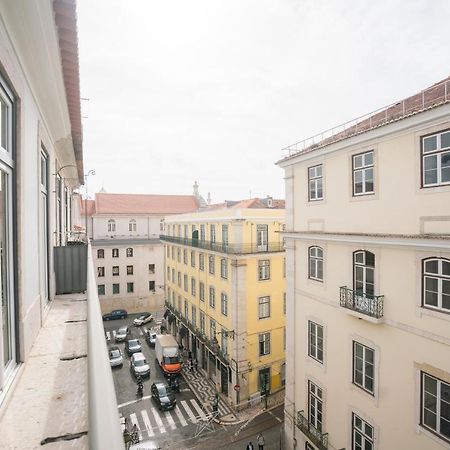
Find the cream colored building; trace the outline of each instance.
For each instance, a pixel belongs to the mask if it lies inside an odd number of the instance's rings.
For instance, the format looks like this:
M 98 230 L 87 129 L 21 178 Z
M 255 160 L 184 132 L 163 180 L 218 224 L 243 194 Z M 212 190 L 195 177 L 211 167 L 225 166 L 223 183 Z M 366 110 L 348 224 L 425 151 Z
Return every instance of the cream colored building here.
M 285 425 L 286 449 L 313 449 L 440 450 L 450 448 L 450 80 L 446 79 L 418 94 L 346 125 L 290 147 L 288 156 L 277 163 L 285 170 L 286 190 L 287 321 Z
M 249 400 L 259 401 L 262 393 L 272 394 L 281 393 L 284 387 L 285 295 L 284 261 L 284 248 L 281 233 L 284 226 L 284 201 L 254 199 L 215 205 L 196 213 L 166 217 L 164 234 L 161 239 L 166 245 L 166 304 L 170 312 L 166 313 L 173 332 L 186 349 L 192 352 L 201 367 L 216 384 L 216 389 L 234 405 L 247 406 Z

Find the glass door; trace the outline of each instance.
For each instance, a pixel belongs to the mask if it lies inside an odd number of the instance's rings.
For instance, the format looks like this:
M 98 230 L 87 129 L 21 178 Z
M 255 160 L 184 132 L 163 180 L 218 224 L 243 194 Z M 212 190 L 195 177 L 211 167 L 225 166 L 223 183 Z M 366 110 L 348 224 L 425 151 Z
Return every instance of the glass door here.
M 257 225 L 257 250 L 260 251 L 267 251 L 268 247 L 268 225 Z

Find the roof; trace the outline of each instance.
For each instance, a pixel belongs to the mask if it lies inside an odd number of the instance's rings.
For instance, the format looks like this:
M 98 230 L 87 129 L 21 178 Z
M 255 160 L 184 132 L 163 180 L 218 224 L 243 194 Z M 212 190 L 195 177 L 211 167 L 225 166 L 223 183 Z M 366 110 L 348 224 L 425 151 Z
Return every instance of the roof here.
M 167 195 L 145 194 L 121 194 L 97 193 L 95 197 L 95 208 L 92 214 L 109 214 L 113 215 L 120 214 L 128 215 L 141 214 L 179 214 L 197 211 L 198 207 L 198 203 L 194 195 Z
M 88 215 L 88 216 L 92 216 L 94 214 L 95 210 L 95 201 L 93 200 L 84 200 L 80 198 L 80 200 L 81 208 L 80 206 L 81 215 L 85 216 L 85 207 L 86 207 Z
M 80 87 L 79 64 L 77 24 L 76 4 L 76 0 L 53 0 L 53 8 L 55 15 L 55 22 L 58 32 L 61 63 L 68 107 L 71 126 L 72 141 L 74 150 L 78 176 L 80 183 L 84 185 L 84 178 L 82 140 L 81 107 L 80 102 Z
M 272 199 L 272 206 L 269 206 L 268 202 L 268 198 L 252 198 L 250 199 L 240 200 L 236 201 L 226 200 L 226 202 L 209 205 L 201 210 L 235 209 L 285 209 L 285 201 L 280 199 Z
M 296 143 L 282 150 L 288 151 L 288 155 L 277 162 L 279 163 L 288 160 L 297 156 L 311 152 L 336 142 L 352 137 L 406 118 L 442 105 L 450 102 L 450 75 L 448 77 L 434 84 L 418 93 L 392 104 L 333 128 L 325 131 L 317 135 Z

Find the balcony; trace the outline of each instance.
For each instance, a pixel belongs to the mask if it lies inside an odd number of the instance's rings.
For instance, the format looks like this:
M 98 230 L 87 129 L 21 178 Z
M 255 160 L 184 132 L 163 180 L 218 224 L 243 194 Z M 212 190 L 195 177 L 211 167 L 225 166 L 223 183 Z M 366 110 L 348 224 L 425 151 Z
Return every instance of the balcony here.
M 164 235 L 160 235 L 160 240 L 166 242 L 204 249 L 221 253 L 242 255 L 243 254 L 265 253 L 284 252 L 284 246 L 283 242 L 275 242 L 263 244 L 238 244 L 220 243 L 197 239 L 193 239 Z
M 383 295 L 375 296 L 366 294 L 350 289 L 343 285 L 340 289 L 340 306 L 347 309 L 357 317 L 365 319 L 375 323 L 381 322 L 383 317 L 383 303 L 384 297 Z
M 328 433 L 322 433 L 308 421 L 304 414 L 304 410 L 297 412 L 297 420 L 296 425 L 315 446 L 320 450 L 328 450 Z

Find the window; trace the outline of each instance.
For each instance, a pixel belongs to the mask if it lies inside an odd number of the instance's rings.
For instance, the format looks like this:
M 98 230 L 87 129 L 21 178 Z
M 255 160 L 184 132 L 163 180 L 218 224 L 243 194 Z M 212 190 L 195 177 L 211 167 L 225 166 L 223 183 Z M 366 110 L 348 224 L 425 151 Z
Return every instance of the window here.
M 119 276 L 119 266 L 113 266 L 112 269 L 112 275 L 115 276 Z
M 196 262 L 196 256 L 195 251 L 191 251 L 191 267 L 195 268 Z
M 179 248 L 177 248 L 177 261 L 180 262 L 181 262 L 181 249 Z
M 283 278 L 287 277 L 286 276 L 286 259 L 284 256 L 283 261 Z
M 108 232 L 115 232 L 116 230 L 116 225 L 115 220 L 111 219 L 109 220 L 108 221 Z
M 209 266 L 209 272 L 210 274 L 214 274 L 215 272 L 215 257 L 212 255 L 211 254 L 208 258 Z
M 205 301 L 205 286 L 203 282 L 199 282 L 199 293 L 200 301 Z
M 183 251 L 183 261 L 186 266 L 188 264 L 188 260 L 187 251 L 185 248 Z
M 127 282 L 127 292 L 129 293 L 133 293 L 134 291 L 134 283 L 132 282 Z
M 308 355 L 323 364 L 323 327 L 312 321 L 308 321 Z
M 223 353 L 226 354 L 228 353 L 227 338 L 227 334 L 225 329 L 223 327 L 221 330 L 221 342 L 220 347 Z
M 319 432 L 322 432 L 322 390 L 316 385 L 312 382 L 308 380 L 308 417 L 309 423 L 313 425 Z
M 216 322 L 212 319 L 210 319 L 210 339 L 212 340 L 216 338 Z
M 184 234 L 184 238 L 186 238 L 187 240 L 188 236 L 188 225 L 184 225 L 183 228 Z
M 178 296 L 178 310 L 181 314 L 181 298 L 182 297 Z
M 173 261 L 175 258 L 175 249 L 173 245 L 171 248 L 171 257 Z
M 323 281 L 323 248 L 314 246 L 309 248 L 309 278 L 319 281 Z
M 258 261 L 258 278 L 261 282 L 261 280 L 266 280 L 270 279 L 270 260 L 262 260 Z
M 104 284 L 100 284 L 99 286 L 98 284 L 98 295 L 105 295 L 105 286 Z
M 149 280 L 149 291 L 151 292 L 155 292 L 155 281 L 151 280 L 150 282 Z
M 200 226 L 200 241 L 203 242 L 205 241 L 205 226 L 206 225 L 202 224 Z
M 184 315 L 187 320 L 189 317 L 189 307 L 188 302 L 185 298 L 184 303 Z
M 374 279 L 375 259 L 375 255 L 368 251 L 356 251 L 354 254 L 354 290 L 357 295 L 362 296 L 374 296 Z
M 187 274 L 184 274 L 183 279 L 183 286 L 185 291 L 188 292 L 188 278 Z
M 267 251 L 268 249 L 268 225 L 264 225 L 260 224 L 258 225 L 257 226 L 257 251 Z
M 205 313 L 202 311 L 200 311 L 200 330 L 202 334 L 205 334 Z
M 216 241 L 216 230 L 215 225 L 210 225 L 210 239 L 211 243 L 215 243 Z
M 222 225 L 222 244 L 225 246 L 229 245 L 228 244 L 229 239 L 228 236 L 228 225 Z
M 195 297 L 196 295 L 196 282 L 195 278 L 191 278 L 191 295 Z
M 211 286 L 209 288 L 209 305 L 211 308 L 215 308 L 215 288 Z
M 168 244 L 166 248 L 167 250 L 167 256 L 169 259 L 170 255 L 170 247 Z
M 178 272 L 177 275 L 177 283 L 180 288 L 181 286 L 181 272 Z
M 450 313 L 450 260 L 439 258 L 432 258 L 423 260 L 423 299 L 422 303 L 424 307 L 430 308 Z
M 374 350 L 353 340 L 353 383 L 369 393 L 374 394 Z
M 450 131 L 443 132 L 428 136 L 422 138 L 422 185 L 425 187 L 429 187 L 450 184 Z
M 260 297 L 258 300 L 258 315 L 259 319 L 268 318 L 270 317 L 270 296 L 263 296 L 265 297 Z
M 129 232 L 136 232 L 136 220 L 132 219 L 129 222 Z
M 98 249 L 97 252 L 97 258 L 99 259 L 103 259 L 104 257 L 104 249 Z
M 374 450 L 374 430 L 372 426 L 354 413 L 352 415 L 352 450 Z
M 195 328 L 196 326 L 196 319 L 197 317 L 196 308 L 193 304 L 192 306 L 192 324 Z
M 97 267 L 97 277 L 104 277 L 105 275 L 105 268 L 103 267 Z
M 175 270 L 176 269 L 172 268 L 172 282 L 174 283 L 176 282 L 175 277 Z
M 226 316 L 227 316 L 228 312 L 228 298 L 226 294 L 225 293 L 221 293 L 221 313 Z
M 373 151 L 372 151 L 361 154 L 355 155 L 353 157 L 353 195 L 356 196 L 370 194 L 374 194 L 374 172 Z
M 149 274 L 155 274 L 155 264 L 149 264 L 148 267 Z
M 283 314 L 286 315 L 286 293 L 283 293 Z
M 433 431 L 446 440 L 450 441 L 450 384 L 449 384 L 426 373 L 422 372 L 421 395 L 421 425 Z
M 133 265 L 128 265 L 126 266 L 127 268 L 127 275 L 133 275 Z
M 112 251 L 112 257 L 114 258 L 118 258 L 119 256 L 119 249 L 115 248 L 113 248 Z
M 177 225 L 177 236 L 180 237 L 181 237 L 181 225 Z
M 305 450 L 315 450 L 313 446 L 308 442 L 306 442 L 305 445 Z
M 221 261 L 221 278 L 227 279 L 228 277 L 228 267 L 227 260 L 226 258 L 222 258 Z
M 113 286 L 113 294 L 119 294 L 120 292 L 120 285 L 118 283 L 114 283 Z
M 199 269 L 203 271 L 205 270 L 205 255 L 203 253 L 199 253 Z
M 262 356 L 270 354 L 270 332 L 265 333 L 259 334 L 259 356 Z
M 323 200 L 323 184 L 322 165 L 317 165 L 308 169 L 308 183 L 309 201 Z
M 129 257 L 133 257 L 133 248 L 127 248 L 126 251 L 126 256 Z

